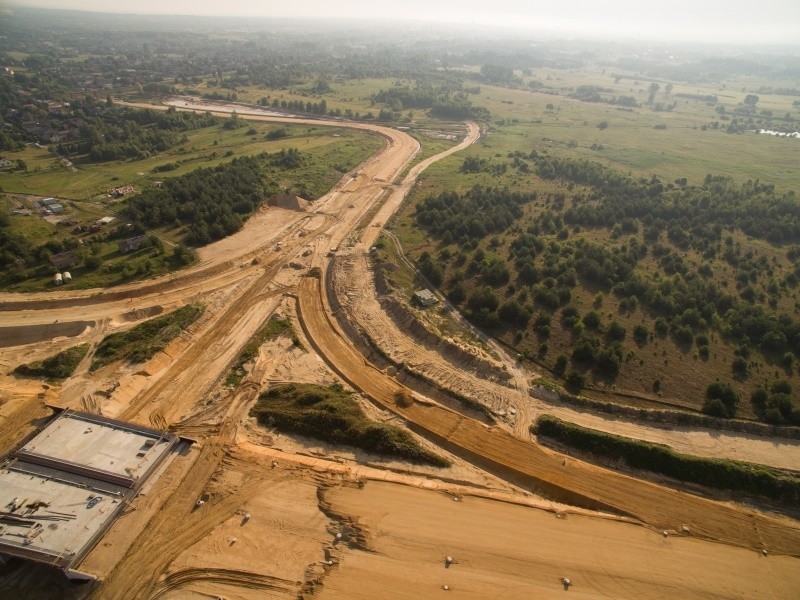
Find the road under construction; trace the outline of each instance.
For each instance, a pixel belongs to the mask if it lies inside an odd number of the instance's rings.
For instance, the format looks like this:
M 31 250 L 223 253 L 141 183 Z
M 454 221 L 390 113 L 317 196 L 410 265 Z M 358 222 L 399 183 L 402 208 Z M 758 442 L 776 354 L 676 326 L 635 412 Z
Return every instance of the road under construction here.
M 198 442 L 191 451 L 173 461 L 144 498 L 140 498 L 80 567 L 100 578 L 95 598 L 183 597 L 179 593 L 250 589 L 271 597 L 325 594 L 324 583 L 336 566 L 357 560 L 333 542 L 323 544 L 323 558 L 310 562 L 298 544 L 294 558 L 305 567 L 290 577 L 286 565 L 268 573 L 221 564 L 203 544 L 219 535 L 216 554 L 232 554 L 249 542 L 238 512 L 265 486 L 286 490 L 287 499 L 310 490 L 314 515 L 300 514 L 300 507 L 284 508 L 298 519 L 294 526 L 310 539 L 343 520 L 324 491 L 344 481 L 383 479 L 410 486 L 491 495 L 529 506 L 532 493 L 547 499 L 563 515 L 565 506 L 642 528 L 657 536 L 689 537 L 709 543 L 708 549 L 731 547 L 754 555 L 782 557 L 771 566 L 780 575 L 799 571 L 800 523 L 731 502 L 719 502 L 569 458 L 541 446 L 521 432 L 500 424 L 490 425 L 422 396 L 370 361 L 337 323 L 327 299 L 333 291 L 327 276 L 329 264 L 349 254 L 364 255 L 426 166 L 475 142 L 481 134 L 477 125 L 468 122 L 463 143 L 415 165 L 401 180 L 400 176 L 420 147 L 408 133 L 377 125 L 280 117 L 239 105 L 204 104 L 183 99 L 173 102 L 182 110 L 237 111 L 242 118 L 354 128 L 382 136 L 383 149 L 348 175 L 308 211 L 280 211 L 281 223 L 258 230 L 249 222 L 244 233 L 201 254 L 200 264 L 183 272 L 113 290 L 20 295 L 0 294 L 1 327 L 13 339 L 13 329 L 41 328 L 49 323 L 82 323 L 82 336 L 93 344 L 116 326 L 202 298 L 211 307 L 200 321 L 142 369 L 119 374 L 110 368 L 96 375 L 85 374 L 58 391 L 65 408 L 94 409 L 121 420 L 193 437 Z M 460 462 L 481 485 L 471 487 L 456 477 L 437 479 L 431 472 L 415 480 L 410 466 L 379 473 L 376 469 L 322 459 L 257 445 L 244 435 L 248 412 L 261 390 L 260 362 L 236 390 L 221 386 L 225 374 L 243 346 L 269 317 L 280 311 L 289 311 L 300 326 L 299 334 L 332 375 L 362 394 L 384 418 L 394 420 Z M 21 440 L 36 425 L 25 415 L 45 412 L 41 400 L 53 401 L 54 390 L 29 391 L 0 406 L 0 440 Z M 48 351 L 74 343 L 73 336 L 43 341 Z M 115 380 L 106 400 L 97 400 L 97 390 Z M 280 539 L 291 527 L 275 524 L 270 531 Z M 13 346 L 0 357 L 11 361 Z M 353 532 L 358 517 L 347 518 Z

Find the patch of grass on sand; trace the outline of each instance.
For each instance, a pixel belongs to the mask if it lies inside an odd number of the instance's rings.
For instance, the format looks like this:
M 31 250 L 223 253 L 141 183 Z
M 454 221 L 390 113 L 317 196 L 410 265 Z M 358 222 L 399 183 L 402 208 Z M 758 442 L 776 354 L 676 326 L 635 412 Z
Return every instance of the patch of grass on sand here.
M 302 348 L 302 344 L 296 334 L 289 319 L 273 317 L 266 322 L 243 348 L 229 372 L 226 379 L 226 384 L 230 386 L 237 386 L 245 376 L 244 364 L 252 360 L 257 356 L 259 347 L 267 341 L 274 338 L 284 335 L 290 336 L 295 346 Z
M 440 467 L 450 466 L 450 461 L 423 448 L 406 432 L 396 427 L 382 423 L 375 423 L 368 420 L 352 395 L 337 385 L 326 387 L 310 384 L 288 384 L 273 388 L 263 393 L 251 412 L 261 424 L 274 427 L 282 431 L 311 437 L 325 442 L 352 446 L 373 453 Z
M 125 332 L 115 333 L 104 338 L 97 348 L 90 369 L 92 371 L 118 360 L 125 360 L 131 363 L 139 363 L 147 360 L 163 349 L 184 330 L 201 316 L 204 310 L 204 306 L 200 304 L 190 304 L 168 314 L 142 323 Z
M 67 378 L 72 375 L 81 361 L 86 355 L 89 350 L 89 344 L 82 344 L 73 347 L 40 361 L 36 361 L 31 363 L 20 365 L 14 369 L 13 373 L 26 377 L 62 380 Z

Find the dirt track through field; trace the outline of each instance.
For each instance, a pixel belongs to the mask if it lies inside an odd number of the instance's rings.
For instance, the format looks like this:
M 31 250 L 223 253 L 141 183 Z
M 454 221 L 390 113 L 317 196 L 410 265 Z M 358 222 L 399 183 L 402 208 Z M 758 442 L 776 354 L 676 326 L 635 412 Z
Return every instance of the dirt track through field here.
M 768 548 L 771 552 L 800 556 L 800 528 L 794 523 L 766 516 L 753 511 L 707 500 L 629 477 L 576 460 L 568 460 L 533 443 L 521 440 L 497 427 L 492 428 L 437 405 L 417 403 L 405 408 L 395 404 L 396 394 L 407 390 L 395 380 L 372 366 L 345 340 L 331 321 L 323 301 L 318 277 L 308 277 L 301 284 L 299 290 L 299 312 L 304 330 L 320 354 L 338 374 L 381 406 L 407 419 L 410 427 L 431 438 L 455 454 L 459 454 L 492 472 L 561 501 L 593 508 L 609 508 L 624 515 L 629 515 L 658 530 L 682 531 L 687 526 L 692 535 L 752 549 Z

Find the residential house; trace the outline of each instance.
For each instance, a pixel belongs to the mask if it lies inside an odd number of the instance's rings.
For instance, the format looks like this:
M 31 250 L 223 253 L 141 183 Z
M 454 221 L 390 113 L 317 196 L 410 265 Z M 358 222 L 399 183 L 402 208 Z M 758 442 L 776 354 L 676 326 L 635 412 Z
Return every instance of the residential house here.
M 119 241 L 118 244 L 118 248 L 120 253 L 125 253 L 134 251 L 138 250 L 147 239 L 147 235 L 139 235 Z
M 62 270 L 69 268 L 76 264 L 77 264 L 77 260 L 71 251 L 67 251 L 51 256 L 50 259 L 51 264 L 57 268 L 57 269 Z

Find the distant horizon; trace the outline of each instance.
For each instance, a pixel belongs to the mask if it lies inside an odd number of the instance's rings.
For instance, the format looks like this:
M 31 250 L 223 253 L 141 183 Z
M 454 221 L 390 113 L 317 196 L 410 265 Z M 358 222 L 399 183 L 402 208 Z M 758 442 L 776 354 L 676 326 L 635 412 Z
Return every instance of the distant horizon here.
M 507 0 L 496 5 L 494 10 L 487 10 L 479 0 L 440 0 L 434 4 L 423 0 L 409 0 L 403 5 L 404 13 L 398 14 L 397 9 L 360 0 L 341 0 L 335 4 L 312 0 L 296 0 L 292 3 L 273 6 L 249 0 L 229 0 L 223 3 L 200 0 L 139 0 L 135 3 L 119 2 L 111 6 L 104 0 L 18 0 L 0 4 L 0 10 L 12 11 L 16 8 L 44 9 L 139 16 L 172 17 L 215 17 L 352 22 L 401 22 L 444 27 L 504 29 L 517 35 L 527 33 L 555 37 L 626 42 L 685 43 L 800 47 L 800 3 L 787 0 L 763 0 L 756 12 L 742 2 L 674 0 L 668 8 L 647 7 L 635 0 L 608 0 L 601 6 L 593 0 L 564 0 L 556 5 L 532 10 L 524 0 Z

